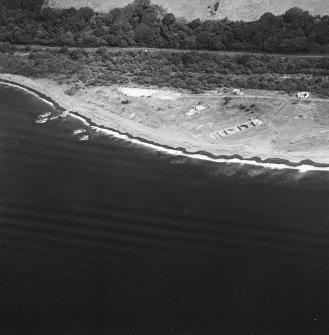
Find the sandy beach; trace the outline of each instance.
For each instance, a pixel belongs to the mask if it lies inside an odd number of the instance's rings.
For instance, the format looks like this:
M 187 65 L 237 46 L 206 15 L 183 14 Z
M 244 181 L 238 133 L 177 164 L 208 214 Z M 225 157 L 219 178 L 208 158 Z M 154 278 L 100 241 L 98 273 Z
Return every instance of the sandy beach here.
M 296 163 L 308 160 L 321 164 L 329 164 L 329 100 L 313 97 L 308 100 L 301 100 L 292 95 L 275 92 L 249 90 L 242 96 L 231 95 L 231 90 L 205 93 L 201 95 L 149 88 L 109 86 L 85 87 L 79 84 L 72 90 L 72 86 L 62 85 L 48 79 L 33 79 L 21 76 L 0 73 L 0 79 L 12 81 L 31 88 L 49 97 L 66 110 L 77 113 L 91 120 L 98 125 L 166 146 L 174 148 L 182 148 L 189 152 L 205 152 L 217 156 L 239 155 L 247 160 L 257 156 L 263 160 L 277 158 Z M 251 120 L 261 120 L 261 125 L 220 138 L 212 135 Z

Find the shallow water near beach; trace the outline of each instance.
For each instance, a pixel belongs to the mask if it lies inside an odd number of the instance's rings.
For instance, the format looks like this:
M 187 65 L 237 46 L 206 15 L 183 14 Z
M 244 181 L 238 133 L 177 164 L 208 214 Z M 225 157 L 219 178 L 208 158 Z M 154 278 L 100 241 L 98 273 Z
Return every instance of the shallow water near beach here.
M 38 115 L 50 112 L 55 116 L 56 110 L 33 96 L 14 88 L 0 85 L 0 309 L 0 333 L 4 335 L 21 334 L 94 334 L 204 334 L 261 335 L 329 334 L 329 174 L 325 172 L 310 172 L 302 174 L 294 170 L 272 170 L 261 167 L 209 162 L 171 155 L 116 138 L 71 116 L 41 124 L 34 123 Z M 73 130 L 84 128 L 90 136 L 90 141 L 80 142 Z

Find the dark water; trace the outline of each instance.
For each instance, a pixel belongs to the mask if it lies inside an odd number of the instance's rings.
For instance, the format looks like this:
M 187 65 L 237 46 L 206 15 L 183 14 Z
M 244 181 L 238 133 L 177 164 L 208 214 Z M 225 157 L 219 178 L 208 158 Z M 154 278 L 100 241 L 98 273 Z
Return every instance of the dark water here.
M 0 335 L 25 334 L 55 335 L 88 334 L 181 334 L 278 335 L 329 334 L 329 178 L 327 173 L 310 173 L 301 175 L 293 171 L 278 171 L 202 162 L 155 152 L 91 130 L 91 141 L 80 143 L 71 131 L 81 127 L 81 121 L 69 117 L 40 125 L 34 123 L 36 115 L 54 110 L 34 97 L 12 88 L 0 86 L 0 309 Z

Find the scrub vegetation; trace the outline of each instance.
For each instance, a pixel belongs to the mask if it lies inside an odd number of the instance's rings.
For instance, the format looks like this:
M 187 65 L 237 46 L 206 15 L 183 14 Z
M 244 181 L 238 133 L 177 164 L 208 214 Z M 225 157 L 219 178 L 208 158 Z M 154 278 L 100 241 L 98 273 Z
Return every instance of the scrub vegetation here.
M 199 93 L 205 90 L 213 90 L 220 87 L 233 87 L 276 90 L 288 92 L 307 91 L 323 95 L 329 95 L 329 57 L 306 57 L 259 55 L 249 55 L 221 54 L 209 52 L 184 52 L 176 51 L 131 49 L 115 50 L 107 49 L 102 47 L 95 50 L 76 48 L 70 49 L 66 47 L 42 50 L 27 48 L 18 52 L 10 44 L 2 44 L 0 48 L 3 52 L 0 56 L 0 71 L 9 73 L 41 78 L 50 77 L 60 82 L 81 83 L 88 85 L 135 84 L 146 86 L 171 87 L 177 89 L 184 89 Z

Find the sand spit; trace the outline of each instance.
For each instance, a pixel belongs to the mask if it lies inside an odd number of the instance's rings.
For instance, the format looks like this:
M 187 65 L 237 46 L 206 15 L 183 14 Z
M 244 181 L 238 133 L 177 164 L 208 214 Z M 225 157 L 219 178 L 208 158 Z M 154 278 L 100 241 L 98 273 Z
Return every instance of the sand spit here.
M 328 139 L 328 133 L 319 133 L 324 129 L 328 129 L 329 123 L 316 126 L 315 132 L 323 137 L 309 149 L 305 143 L 300 143 L 298 150 L 290 151 L 286 149 L 284 141 L 282 151 L 277 145 L 274 149 L 269 146 L 266 136 L 267 130 L 274 130 L 264 128 L 259 134 L 245 132 L 249 136 L 241 138 L 233 137 L 221 142 L 211 143 L 206 136 L 199 137 L 183 128 L 181 122 L 186 118 L 184 111 L 189 109 L 188 102 L 191 106 L 196 105 L 197 100 L 203 99 L 203 106 L 209 99 L 209 95 L 200 96 L 188 95 L 177 99 L 178 111 L 171 105 L 171 101 L 166 102 L 158 98 L 132 97 L 128 105 L 122 105 L 122 93 L 118 93 L 118 87 L 104 87 L 82 88 L 77 96 L 69 96 L 64 93 L 69 87 L 65 85 L 59 85 L 51 80 L 39 79 L 35 80 L 21 76 L 1 74 L 0 79 L 9 80 L 30 88 L 50 97 L 55 103 L 72 112 L 85 118 L 101 128 L 108 128 L 113 136 L 119 136 L 142 145 L 174 155 L 184 155 L 192 158 L 220 162 L 257 165 L 277 169 L 292 168 L 303 172 L 314 170 L 329 171 L 328 144 L 322 139 Z M 169 105 L 169 113 L 166 108 L 157 115 L 153 116 L 155 110 L 161 109 L 164 103 Z M 130 120 L 131 107 L 136 111 L 136 119 Z M 151 121 L 148 125 L 148 121 L 142 118 L 153 112 L 150 116 Z M 179 113 L 181 119 L 177 120 L 172 117 Z M 153 124 L 152 119 L 159 119 L 159 124 Z M 276 124 L 273 129 L 277 132 L 278 128 Z M 125 110 L 126 106 L 130 106 L 130 110 Z M 267 119 L 265 114 L 262 119 Z

